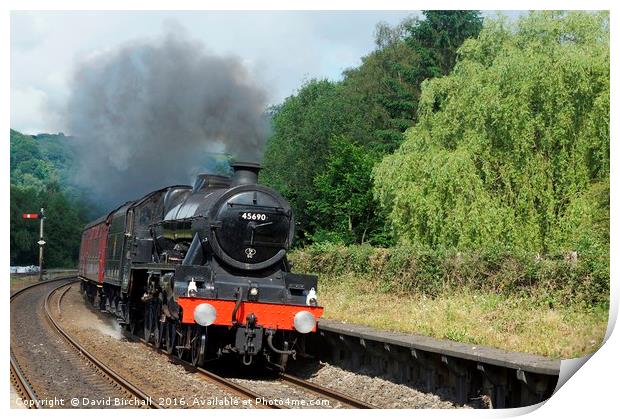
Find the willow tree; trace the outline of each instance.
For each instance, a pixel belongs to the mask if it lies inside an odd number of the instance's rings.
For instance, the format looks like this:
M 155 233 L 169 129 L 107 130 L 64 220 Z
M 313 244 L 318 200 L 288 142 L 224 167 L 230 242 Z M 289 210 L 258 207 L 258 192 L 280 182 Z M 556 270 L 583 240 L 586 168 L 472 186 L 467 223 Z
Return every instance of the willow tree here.
M 512 24 L 503 19 L 487 19 L 480 35 L 465 42 L 459 51 L 459 59 L 451 75 L 423 83 L 419 107 L 419 122 L 406 132 L 406 140 L 395 153 L 384 158 L 374 169 L 375 194 L 387 211 L 397 234 L 403 241 L 431 246 L 478 248 L 497 246 L 535 251 L 575 250 L 608 244 L 609 208 L 609 18 L 607 13 L 577 13 L 546 12 L 529 14 Z

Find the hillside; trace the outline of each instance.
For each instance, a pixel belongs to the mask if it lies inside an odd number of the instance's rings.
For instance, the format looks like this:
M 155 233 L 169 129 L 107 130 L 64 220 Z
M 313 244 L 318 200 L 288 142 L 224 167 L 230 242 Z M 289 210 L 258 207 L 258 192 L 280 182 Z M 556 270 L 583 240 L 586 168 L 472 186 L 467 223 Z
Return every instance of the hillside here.
M 97 212 L 83 197 L 83 192 L 71 185 L 70 175 L 74 157 L 71 151 L 71 138 L 60 134 L 42 134 L 35 136 L 26 135 L 14 130 L 10 130 L 10 242 L 11 248 L 10 259 L 11 265 L 26 265 L 35 264 L 38 259 L 38 235 L 39 223 L 35 220 L 24 220 L 20 217 L 23 213 L 38 212 L 41 207 L 45 208 L 47 216 L 45 238 L 46 242 L 45 267 L 49 268 L 74 266 L 77 261 L 80 237 L 82 226 Z

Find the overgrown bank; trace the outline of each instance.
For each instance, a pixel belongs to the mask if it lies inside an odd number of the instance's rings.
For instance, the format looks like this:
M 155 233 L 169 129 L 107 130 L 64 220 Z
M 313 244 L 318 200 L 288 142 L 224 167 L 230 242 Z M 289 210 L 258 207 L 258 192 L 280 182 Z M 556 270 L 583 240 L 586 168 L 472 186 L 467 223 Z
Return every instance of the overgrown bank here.
M 367 246 L 311 246 L 290 255 L 296 272 L 316 272 L 320 277 L 319 297 L 327 318 L 364 324 L 384 329 L 423 334 L 435 337 L 555 357 L 570 358 L 593 352 L 602 341 L 607 325 L 609 298 L 609 255 L 604 252 L 596 254 L 580 254 L 572 253 L 542 256 L 515 252 L 460 252 L 449 250 L 429 250 L 403 246 L 386 249 Z

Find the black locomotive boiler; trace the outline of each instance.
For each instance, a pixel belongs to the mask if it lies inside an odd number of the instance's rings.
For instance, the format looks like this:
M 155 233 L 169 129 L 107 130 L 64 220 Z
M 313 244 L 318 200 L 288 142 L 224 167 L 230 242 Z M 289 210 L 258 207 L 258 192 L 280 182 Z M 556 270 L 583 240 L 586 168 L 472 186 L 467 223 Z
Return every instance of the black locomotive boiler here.
M 146 340 L 197 365 L 227 354 L 237 356 L 247 365 L 258 359 L 284 368 L 289 357 L 302 348 L 303 336 L 316 330 L 316 322 L 324 311 L 317 303 L 317 276 L 293 274 L 286 256 L 294 236 L 294 222 L 290 204 L 275 191 L 257 183 L 260 166 L 250 163 L 235 163 L 233 176 L 199 175 L 193 186 L 171 186 L 153 192 L 135 201 L 128 202 L 84 228 L 80 252 L 79 272 L 83 292 L 102 309 L 113 312 L 122 324 L 133 333 L 143 333 Z

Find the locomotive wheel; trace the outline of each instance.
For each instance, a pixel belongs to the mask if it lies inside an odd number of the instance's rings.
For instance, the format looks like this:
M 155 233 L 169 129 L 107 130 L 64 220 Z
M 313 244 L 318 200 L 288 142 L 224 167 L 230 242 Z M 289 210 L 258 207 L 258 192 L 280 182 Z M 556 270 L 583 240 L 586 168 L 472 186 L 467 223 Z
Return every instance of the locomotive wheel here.
M 165 339 L 165 343 L 166 353 L 170 355 L 174 352 L 175 347 L 177 340 L 177 322 L 170 320 L 164 323 L 163 332 Z
M 193 334 L 191 344 L 191 362 L 193 366 L 198 366 L 203 364 L 204 360 L 204 356 L 206 345 L 206 332 L 205 328 L 201 326 L 195 325 L 193 328 Z

